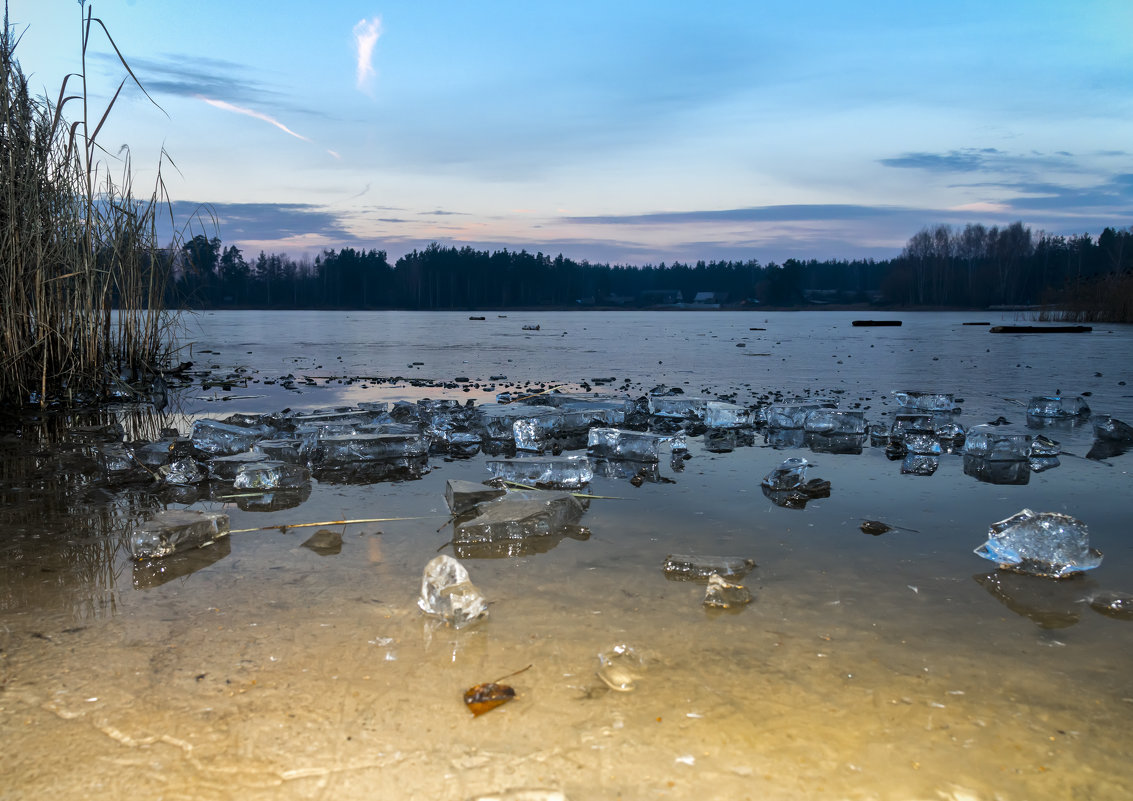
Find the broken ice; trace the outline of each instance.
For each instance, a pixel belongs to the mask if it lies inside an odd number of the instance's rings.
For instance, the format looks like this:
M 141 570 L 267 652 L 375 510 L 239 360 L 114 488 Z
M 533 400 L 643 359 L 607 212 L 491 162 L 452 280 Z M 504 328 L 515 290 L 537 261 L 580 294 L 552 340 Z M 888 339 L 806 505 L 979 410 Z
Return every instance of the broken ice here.
M 1031 398 L 1028 404 L 1026 415 L 1030 417 L 1057 419 L 1064 419 L 1090 414 L 1090 409 L 1083 397 L 1069 398 L 1058 396 L 1037 396 Z
M 1037 514 L 1029 509 L 1024 509 L 1014 515 L 990 526 L 987 542 L 977 548 L 975 553 L 996 563 L 1001 567 L 1035 575 L 1061 578 L 1095 568 L 1101 563 L 1102 555 L 1097 550 L 1090 548 L 1088 530 L 1083 522 L 1065 514 L 1046 512 Z
M 132 556 L 136 559 L 163 557 L 178 551 L 204 546 L 228 534 L 229 520 L 227 515 L 220 513 L 211 513 L 183 510 L 167 510 L 158 513 L 152 518 L 135 526 L 129 535 L 128 547 Z
M 241 466 L 234 478 L 234 487 L 238 489 L 266 490 L 299 488 L 310 483 L 310 473 L 306 467 L 279 461 L 263 460 L 245 464 Z
M 673 450 L 685 450 L 685 441 L 683 435 L 674 435 L 670 436 L 611 428 L 590 428 L 588 435 L 587 449 L 589 454 L 596 457 L 612 459 L 622 459 L 645 462 L 659 462 L 659 447 L 667 441 Z
M 704 422 L 709 428 L 737 428 L 752 425 L 752 414 L 747 408 L 739 405 L 718 401 L 710 401 L 706 403 Z
M 864 434 L 866 430 L 864 412 L 859 410 L 846 410 L 827 408 L 819 408 L 808 413 L 804 420 L 804 430 L 809 433 L 859 435 Z
M 803 429 L 808 414 L 820 408 L 820 404 L 811 402 L 798 402 L 796 403 L 773 403 L 767 407 L 766 418 L 767 427 L 774 429 Z
M 446 483 L 445 497 L 450 510 L 455 515 L 463 514 L 472 510 L 479 504 L 499 497 L 507 493 L 504 489 L 466 480 L 448 479 Z
M 727 609 L 744 606 L 752 601 L 752 594 L 747 588 L 740 584 L 729 583 L 716 573 L 712 573 L 709 577 L 703 604 L 708 607 Z
M 1096 415 L 1091 418 L 1091 422 L 1095 436 L 1098 440 L 1126 443 L 1133 443 L 1133 427 L 1108 415 Z
M 1006 426 L 976 425 L 968 430 L 963 451 L 965 455 L 978 456 L 989 461 L 1013 461 L 1026 460 L 1031 437 L 1028 433 Z
M 800 457 L 792 457 L 785 460 L 777 467 L 767 474 L 762 481 L 762 485 L 771 490 L 787 490 L 796 488 L 804 484 L 806 471 L 810 467 L 810 463 L 804 458 Z
M 939 456 L 929 454 L 910 452 L 904 458 L 901 469 L 902 474 L 926 476 L 934 475 L 939 466 Z
M 650 414 L 655 416 L 679 419 L 691 419 L 702 420 L 705 416 L 707 408 L 707 399 L 695 397 L 686 397 L 682 395 L 649 395 L 648 400 L 648 406 Z
M 573 455 L 571 456 L 537 456 L 492 460 L 486 461 L 486 467 L 495 477 L 517 483 L 566 489 L 576 489 L 587 485 L 593 478 L 593 471 L 586 456 Z
M 256 441 L 270 436 L 274 430 L 266 426 L 241 426 L 210 419 L 200 419 L 194 423 L 190 439 L 194 448 L 202 452 L 214 455 L 228 455 L 248 451 Z
M 425 437 L 417 431 L 412 433 L 370 433 L 323 437 L 319 438 L 312 453 L 312 462 L 322 466 L 348 465 L 365 461 L 382 461 L 391 459 L 428 456 L 428 443 Z
M 456 524 L 453 542 L 459 544 L 493 542 L 547 536 L 561 532 L 581 519 L 585 509 L 582 501 L 568 492 L 543 490 L 512 491 L 503 496 L 480 504 L 476 507 L 477 515 L 473 518 Z
M 488 612 L 486 601 L 470 580 L 467 569 L 455 559 L 446 555 L 439 555 L 430 561 L 424 569 L 418 606 L 424 613 L 441 619 L 458 629 L 471 624 L 487 616 Z
M 905 409 L 929 412 L 951 412 L 955 406 L 954 396 L 949 393 L 942 393 L 911 391 L 896 391 L 894 395 L 899 406 Z

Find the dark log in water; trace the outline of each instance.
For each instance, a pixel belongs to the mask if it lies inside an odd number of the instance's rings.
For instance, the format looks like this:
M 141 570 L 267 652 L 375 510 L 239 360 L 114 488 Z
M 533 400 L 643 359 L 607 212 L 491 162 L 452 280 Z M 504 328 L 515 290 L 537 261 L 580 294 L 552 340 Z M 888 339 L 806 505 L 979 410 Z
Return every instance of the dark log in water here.
M 852 320 L 852 325 L 856 327 L 871 326 L 901 326 L 903 321 L 897 320 Z

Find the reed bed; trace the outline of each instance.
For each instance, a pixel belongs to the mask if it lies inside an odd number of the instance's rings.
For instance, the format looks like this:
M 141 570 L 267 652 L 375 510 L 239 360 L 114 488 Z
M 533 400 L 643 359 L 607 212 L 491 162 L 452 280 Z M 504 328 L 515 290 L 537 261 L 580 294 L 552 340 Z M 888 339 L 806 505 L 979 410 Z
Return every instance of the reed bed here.
M 65 78 L 56 102 L 32 97 L 15 53 L 18 41 L 5 19 L 0 44 L 0 290 L 5 298 L 0 308 L 0 403 L 10 405 L 96 402 L 127 381 L 156 376 L 170 356 L 176 315 L 163 308 L 172 246 L 158 247 L 159 214 L 170 208 L 159 167 L 154 189 L 144 201 L 134 199 L 128 150 L 112 156 L 101 148 L 97 138 L 127 80 L 139 84 L 100 20 L 86 7 L 82 30 L 82 71 Z M 87 87 L 86 61 L 93 31 L 105 32 L 128 75 L 100 116 L 92 120 Z M 69 123 L 63 112 L 77 108 L 77 120 Z M 121 167 L 121 177 L 115 180 L 110 165 Z
M 1115 273 L 1075 284 L 1062 291 L 1055 300 L 1055 308 L 1043 311 L 1039 319 L 1046 320 L 1085 323 L 1089 322 L 1110 323 L 1133 323 L 1133 273 Z

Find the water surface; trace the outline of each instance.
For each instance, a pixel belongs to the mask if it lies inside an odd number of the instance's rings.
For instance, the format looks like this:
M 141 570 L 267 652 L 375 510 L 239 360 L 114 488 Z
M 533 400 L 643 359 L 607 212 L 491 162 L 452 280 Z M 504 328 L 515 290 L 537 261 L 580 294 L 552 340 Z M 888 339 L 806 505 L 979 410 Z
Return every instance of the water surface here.
M 237 529 L 338 519 L 404 517 L 417 519 L 345 527 L 342 553 L 323 557 L 301 546 L 312 528 L 237 534 L 155 576 L 131 565 L 121 541 L 130 522 L 176 500 L 141 491 L 111 494 L 95 481 L 78 494 L 53 492 L 67 477 L 11 439 L 6 444 L 0 568 L 0 714 L 7 798 L 48 794 L 182 798 L 467 798 L 517 787 L 559 789 L 569 798 L 957 799 L 1128 798 L 1133 791 L 1131 756 L 1133 623 L 1097 614 L 1086 601 L 1101 590 L 1133 592 L 1133 548 L 1128 539 L 1131 456 L 1085 460 L 1093 439 L 1089 425 L 1063 424 L 1043 431 L 1063 445 L 1061 464 L 1018 485 L 987 484 L 965 474 L 959 454 L 944 455 L 934 476 L 908 476 L 877 447 L 849 456 L 756 445 L 717 455 L 694 436 L 682 471 L 662 461 L 660 483 L 596 477 L 590 492 L 621 499 L 592 501 L 583 521 L 592 534 L 522 558 L 464 560 L 492 607 L 485 624 L 457 632 L 422 617 L 415 604 L 422 566 L 450 540 L 443 486 L 448 478 L 485 480 L 484 456 L 452 461 L 432 457 L 421 479 L 362 485 L 322 484 L 292 507 L 258 512 L 246 502 L 196 501 L 190 508 L 224 509 Z M 184 355 L 219 383 L 185 390 L 165 423 L 185 430 L 194 417 L 443 396 L 483 402 L 516 386 L 641 394 L 660 384 L 748 404 L 780 394 L 832 398 L 880 423 L 893 419 L 893 390 L 947 391 L 961 399 L 960 423 L 1025 422 L 1022 404 L 1032 395 L 1086 393 L 1091 408 L 1133 422 L 1129 326 L 1100 326 L 1087 336 L 994 335 L 963 322 L 1016 322 L 988 313 L 902 314 L 902 327 L 853 328 L 850 313 L 486 313 L 484 322 L 456 313 L 216 312 L 189 321 Z M 1105 561 L 1090 575 L 1060 582 L 1002 573 L 972 553 L 991 524 L 1023 508 L 1070 513 L 1086 522 Z M 702 585 L 667 580 L 659 567 L 668 553 L 688 551 L 752 557 L 760 565 L 745 581 L 756 601 L 737 613 L 706 611 Z M 784 457 L 806 456 L 833 491 L 800 510 L 776 507 L 761 492 L 758 480 Z M 612 693 L 595 678 L 598 652 L 627 642 L 646 658 L 634 692 Z M 477 719 L 463 709 L 462 692 L 531 664 L 511 680 L 519 698 Z M 864 518 L 909 528 L 874 538 L 859 531 Z

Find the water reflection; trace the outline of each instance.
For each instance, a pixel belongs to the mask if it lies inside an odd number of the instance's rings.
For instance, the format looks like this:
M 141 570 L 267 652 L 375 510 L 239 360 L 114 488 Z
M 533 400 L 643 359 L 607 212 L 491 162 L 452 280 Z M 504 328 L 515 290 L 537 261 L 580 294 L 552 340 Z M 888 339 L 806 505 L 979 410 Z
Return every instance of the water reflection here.
M 206 546 L 175 553 L 166 557 L 134 562 L 132 571 L 133 587 L 139 591 L 159 586 L 175 579 L 186 577 L 197 571 L 214 564 L 229 555 L 231 551 L 230 537 L 223 537 Z
M 1060 629 L 1072 626 L 1079 622 L 1083 609 L 1097 588 L 1095 579 L 1081 575 L 1063 579 L 1053 579 L 1000 570 L 973 575 L 973 579 L 1002 604 L 1017 615 L 1028 618 L 1043 629 Z
M 985 483 L 1001 485 L 1026 485 L 1029 481 L 1031 469 L 1028 461 L 1022 460 L 1003 461 L 997 460 L 989 460 L 980 456 L 965 454 L 963 458 L 963 473 Z

